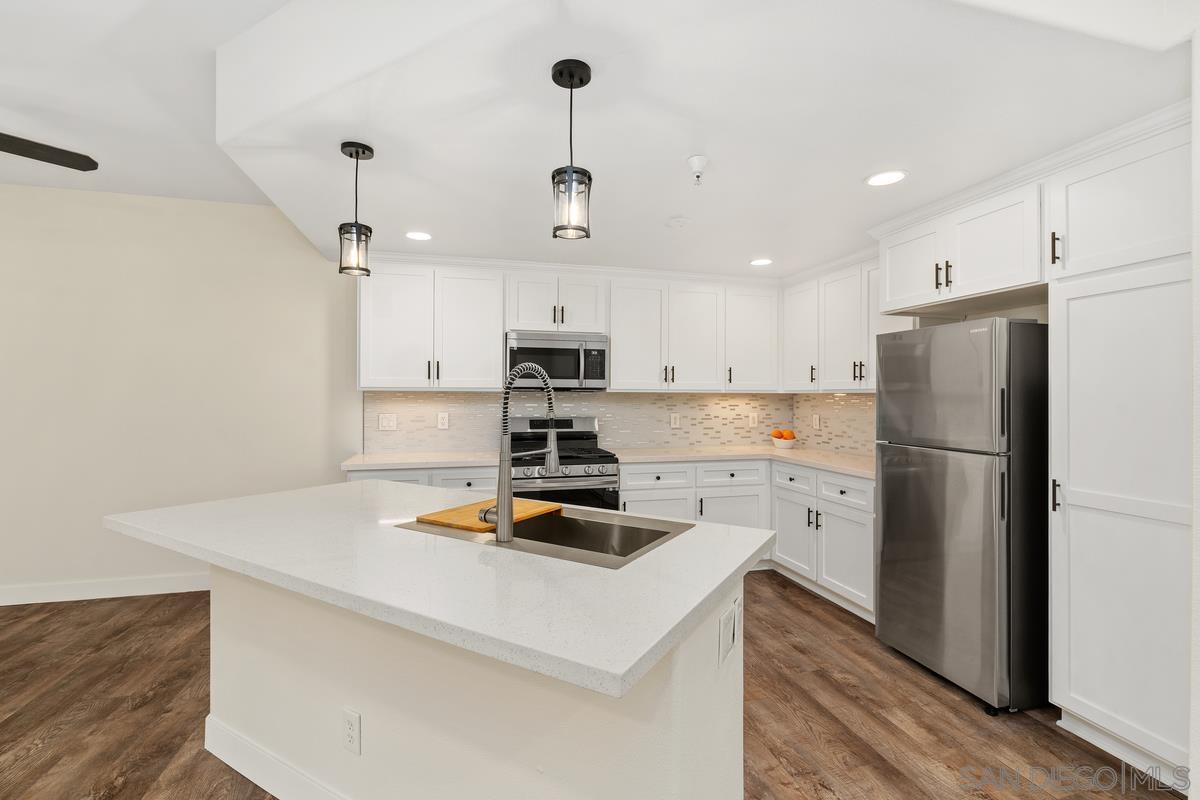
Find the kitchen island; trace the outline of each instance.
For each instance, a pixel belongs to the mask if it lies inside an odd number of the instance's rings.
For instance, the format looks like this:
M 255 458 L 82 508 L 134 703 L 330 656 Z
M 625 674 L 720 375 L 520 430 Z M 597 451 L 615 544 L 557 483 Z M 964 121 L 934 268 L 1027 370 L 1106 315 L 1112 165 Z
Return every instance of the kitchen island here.
M 615 570 L 496 545 L 398 528 L 421 514 L 480 499 L 472 492 L 370 480 L 111 516 L 105 527 L 212 564 L 211 706 L 206 728 L 206 748 L 279 798 L 624 798 L 736 798 L 742 794 L 742 699 L 741 586 L 744 573 L 769 552 L 774 536 L 770 531 L 701 522 Z

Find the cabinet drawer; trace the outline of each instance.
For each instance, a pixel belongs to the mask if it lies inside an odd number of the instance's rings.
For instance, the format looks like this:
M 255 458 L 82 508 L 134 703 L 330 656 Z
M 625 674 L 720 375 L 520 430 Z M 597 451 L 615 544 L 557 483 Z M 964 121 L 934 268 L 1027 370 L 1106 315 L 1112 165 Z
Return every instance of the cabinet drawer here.
M 809 495 L 816 496 L 818 479 L 816 470 L 809 468 L 774 463 L 773 467 L 774 485 L 778 487 L 792 490 Z
M 484 470 L 475 469 L 471 470 L 459 469 L 438 471 L 432 473 L 432 485 L 437 487 L 478 490 L 483 491 L 494 491 L 497 485 L 498 471 L 494 469 Z
M 385 469 L 381 470 L 359 470 L 347 472 L 347 481 L 376 480 L 385 480 L 403 483 L 423 485 L 430 485 L 430 474 L 427 470 Z
M 620 464 L 621 476 L 620 481 L 622 489 L 651 489 L 692 488 L 695 484 L 695 466 L 685 464 L 636 464 L 632 465 Z
M 697 486 L 703 487 L 745 486 L 767 484 L 768 462 L 750 461 L 728 461 L 716 463 L 708 463 L 700 465 L 697 478 Z
M 821 472 L 819 478 L 819 488 L 818 495 L 820 499 L 836 503 L 868 513 L 874 513 L 874 482 L 868 480 L 832 473 Z

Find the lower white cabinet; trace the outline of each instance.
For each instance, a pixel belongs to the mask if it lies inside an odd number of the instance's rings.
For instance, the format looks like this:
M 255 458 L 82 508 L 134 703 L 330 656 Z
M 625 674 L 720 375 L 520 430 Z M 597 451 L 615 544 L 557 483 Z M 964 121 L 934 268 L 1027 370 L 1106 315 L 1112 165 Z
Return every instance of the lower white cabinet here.
M 814 498 L 795 491 L 776 488 L 773 499 L 773 523 L 777 533 L 773 560 L 800 575 L 811 580 L 817 580 L 817 533 L 814 527 L 816 506 Z
M 666 488 L 668 489 L 621 490 L 621 510 L 633 514 L 657 517 L 667 517 L 691 520 L 695 519 L 696 505 L 696 494 L 692 488 Z
M 386 480 L 394 482 L 421 485 L 431 485 L 431 474 L 429 470 L 409 469 L 385 469 L 371 470 L 360 470 L 347 472 L 347 481 L 376 480 Z
M 819 537 L 816 581 L 820 585 L 873 612 L 874 580 L 873 516 L 823 499 L 817 502 L 815 526 Z
M 478 491 L 495 491 L 498 479 L 498 471 L 495 467 L 488 469 L 456 469 L 436 470 L 432 472 L 431 481 L 433 486 L 447 488 L 466 489 Z
M 711 489 L 707 488 L 697 491 L 697 519 L 701 521 L 756 528 L 769 527 L 769 490 L 766 485 Z

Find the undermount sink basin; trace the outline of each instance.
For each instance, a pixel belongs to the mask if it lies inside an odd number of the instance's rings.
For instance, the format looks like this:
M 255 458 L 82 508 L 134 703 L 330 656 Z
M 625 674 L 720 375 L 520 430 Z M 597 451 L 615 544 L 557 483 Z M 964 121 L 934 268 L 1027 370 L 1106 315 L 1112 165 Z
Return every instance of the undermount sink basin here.
M 477 533 L 417 522 L 403 523 L 396 527 L 465 540 L 614 569 L 623 566 L 691 528 L 691 524 L 629 515 L 582 507 L 564 506 L 560 513 L 545 514 L 514 524 L 514 542 L 498 544 L 493 533 Z

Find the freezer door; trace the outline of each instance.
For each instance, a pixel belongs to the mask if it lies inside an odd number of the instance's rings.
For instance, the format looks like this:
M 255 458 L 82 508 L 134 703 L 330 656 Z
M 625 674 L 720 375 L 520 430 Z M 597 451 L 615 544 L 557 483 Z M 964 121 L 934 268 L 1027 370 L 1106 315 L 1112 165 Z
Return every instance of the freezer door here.
M 1009 706 L 1007 606 L 1007 561 L 1007 457 L 991 455 L 881 444 L 877 446 L 878 505 L 876 515 L 876 634 L 879 639 L 996 707 Z
M 988 318 L 881 335 L 877 339 L 877 439 L 884 442 L 995 453 L 1007 451 L 1007 431 L 1001 422 L 1006 388 L 1008 321 L 1000 318 Z

